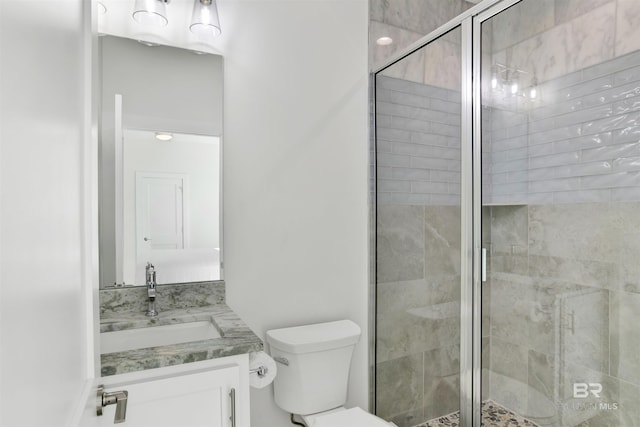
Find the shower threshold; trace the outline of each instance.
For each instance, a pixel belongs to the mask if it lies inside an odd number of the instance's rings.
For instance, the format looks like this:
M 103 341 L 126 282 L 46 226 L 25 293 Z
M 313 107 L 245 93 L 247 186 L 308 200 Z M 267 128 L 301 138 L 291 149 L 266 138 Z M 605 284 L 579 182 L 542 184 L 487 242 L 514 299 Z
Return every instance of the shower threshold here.
M 501 406 L 490 400 L 482 402 L 482 426 L 491 427 L 539 427 L 537 424 Z M 421 424 L 415 427 L 459 427 L 459 411 L 451 414 L 433 419 Z

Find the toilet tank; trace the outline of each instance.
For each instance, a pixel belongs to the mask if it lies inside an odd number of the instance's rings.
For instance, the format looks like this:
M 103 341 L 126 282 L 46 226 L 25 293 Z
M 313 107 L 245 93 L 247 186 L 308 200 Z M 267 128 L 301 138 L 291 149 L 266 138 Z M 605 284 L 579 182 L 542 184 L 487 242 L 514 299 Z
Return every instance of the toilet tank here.
M 271 330 L 267 332 L 267 341 L 270 346 L 271 355 L 278 364 L 278 371 L 274 383 L 275 403 L 286 412 L 302 415 L 306 415 L 324 411 L 344 405 L 346 401 L 350 366 L 354 347 L 358 341 L 361 333 L 360 327 L 349 319 L 331 322 Z

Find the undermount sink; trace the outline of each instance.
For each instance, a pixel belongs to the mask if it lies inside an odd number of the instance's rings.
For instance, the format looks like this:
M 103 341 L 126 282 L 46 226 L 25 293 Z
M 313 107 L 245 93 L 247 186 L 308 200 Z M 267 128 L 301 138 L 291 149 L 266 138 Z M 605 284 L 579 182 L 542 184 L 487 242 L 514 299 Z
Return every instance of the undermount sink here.
M 151 347 L 178 344 L 189 342 L 220 338 L 221 336 L 216 326 L 209 320 L 175 324 L 123 330 L 110 332 L 104 332 L 100 334 L 101 344 L 101 353 L 111 353 Z

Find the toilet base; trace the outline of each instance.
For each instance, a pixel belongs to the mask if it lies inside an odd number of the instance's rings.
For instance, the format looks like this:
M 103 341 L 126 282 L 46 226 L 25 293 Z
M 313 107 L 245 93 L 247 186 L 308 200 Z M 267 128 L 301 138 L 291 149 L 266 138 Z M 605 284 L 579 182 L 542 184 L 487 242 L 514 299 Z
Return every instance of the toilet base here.
M 348 409 L 340 407 L 319 413 L 303 416 L 299 416 L 307 427 L 397 427 L 394 423 L 388 422 L 357 407 Z

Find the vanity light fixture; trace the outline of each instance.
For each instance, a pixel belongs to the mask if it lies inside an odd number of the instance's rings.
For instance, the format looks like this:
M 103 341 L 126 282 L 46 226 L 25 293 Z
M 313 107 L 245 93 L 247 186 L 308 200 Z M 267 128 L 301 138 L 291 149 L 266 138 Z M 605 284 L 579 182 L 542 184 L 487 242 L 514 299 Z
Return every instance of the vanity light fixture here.
M 190 26 L 190 31 L 198 37 L 202 39 L 210 39 L 219 36 L 221 32 L 218 13 L 217 9 L 216 0 L 195 0 Z
M 163 132 L 155 132 L 155 138 L 161 141 L 169 141 L 173 139 L 173 135 L 171 133 Z
M 387 36 L 382 36 L 384 37 L 381 37 L 376 40 L 376 44 L 383 46 L 389 45 L 393 43 L 393 39 L 392 38 Z
M 530 85 L 523 84 L 530 73 L 524 70 L 517 68 L 512 68 L 502 64 L 496 63 L 492 65 L 491 72 L 490 86 L 492 91 L 497 94 L 501 94 L 505 98 L 525 98 L 529 104 L 540 99 L 540 90 L 538 87 L 538 80 L 535 73 L 531 79 Z
M 537 77 L 534 76 L 532 80 L 531 85 L 529 88 L 529 98 L 533 100 L 537 98 L 538 96 L 538 84 Z
M 134 20 L 141 24 L 156 27 L 162 27 L 167 25 L 168 21 L 166 11 L 166 4 L 170 0 L 136 0 L 133 15 Z

